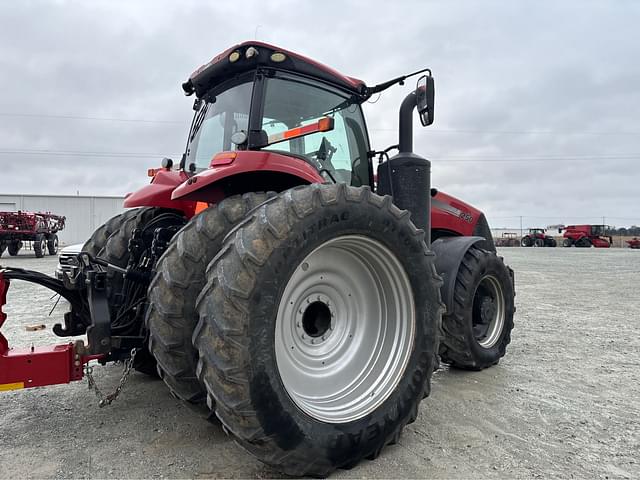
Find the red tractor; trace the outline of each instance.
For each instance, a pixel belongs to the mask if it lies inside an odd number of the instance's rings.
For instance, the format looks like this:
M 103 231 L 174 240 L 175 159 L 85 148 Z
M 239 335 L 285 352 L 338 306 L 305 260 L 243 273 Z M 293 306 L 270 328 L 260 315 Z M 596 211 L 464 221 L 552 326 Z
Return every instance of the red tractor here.
M 397 442 L 404 426 L 415 420 L 421 400 L 430 393 L 430 378 L 440 359 L 454 367 L 477 371 L 495 364 L 504 356 L 513 329 L 514 299 L 513 272 L 498 258 L 485 215 L 473 207 L 431 187 L 429 161 L 413 152 L 413 113 L 416 108 L 423 126 L 434 122 L 434 81 L 428 69 L 371 86 L 295 53 L 253 40 L 230 48 L 194 72 L 183 85 L 184 93 L 195 96 L 193 118 L 185 152 L 177 168 L 167 159 L 152 174 L 151 183 L 125 199 L 127 211 L 105 223 L 87 242 L 72 271 L 62 282 L 35 272 L 6 268 L 0 271 L 0 306 L 4 303 L 10 279 L 23 279 L 47 286 L 68 299 L 72 309 L 54 330 L 60 336 L 87 334 L 88 342 L 16 351 L 0 335 L 0 389 L 30 387 L 79 380 L 88 361 L 124 360 L 127 367 L 158 374 L 177 397 L 193 403 L 206 402 L 236 442 L 263 461 L 288 474 L 325 476 L 337 468 L 350 468 L 363 458 L 375 458 L 386 445 Z M 422 72 L 416 88 L 407 95 L 399 109 L 399 143 L 379 151 L 371 148 L 361 105 L 373 95 Z M 374 183 L 374 158 L 380 159 Z M 118 393 L 103 399 L 109 404 Z
M 528 233 L 523 236 L 520 243 L 522 247 L 529 247 L 533 246 L 538 247 L 557 247 L 557 242 L 552 236 L 546 235 L 546 230 L 541 228 L 531 228 Z
M 19 212 L 0 212 L 0 257 L 7 250 L 10 256 L 16 256 L 23 247 L 25 242 L 31 242 L 36 258 L 42 258 L 47 252 L 54 256 L 58 250 L 58 238 L 57 233 L 65 227 L 65 217 L 49 213 L 17 211 Z
M 605 233 L 611 228 L 606 225 L 570 225 L 558 230 L 560 231 L 564 230 L 563 237 L 563 247 L 569 247 L 573 246 L 586 248 L 592 246 L 596 248 L 609 248 L 613 242 L 612 237 Z

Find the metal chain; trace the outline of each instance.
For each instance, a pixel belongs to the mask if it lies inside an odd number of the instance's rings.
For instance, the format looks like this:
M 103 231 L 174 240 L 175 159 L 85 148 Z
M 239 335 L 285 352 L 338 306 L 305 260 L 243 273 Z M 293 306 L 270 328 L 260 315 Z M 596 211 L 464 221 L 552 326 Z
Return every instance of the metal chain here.
M 96 396 L 99 400 L 98 406 L 101 408 L 108 405 L 115 401 L 121 392 L 132 370 L 135 357 L 139 349 L 135 348 L 131 350 L 131 355 L 129 359 L 125 360 L 123 372 L 117 387 L 113 392 L 107 395 L 104 395 L 98 386 L 93 375 L 93 367 L 85 364 L 85 374 L 87 378 L 89 390 L 94 390 Z

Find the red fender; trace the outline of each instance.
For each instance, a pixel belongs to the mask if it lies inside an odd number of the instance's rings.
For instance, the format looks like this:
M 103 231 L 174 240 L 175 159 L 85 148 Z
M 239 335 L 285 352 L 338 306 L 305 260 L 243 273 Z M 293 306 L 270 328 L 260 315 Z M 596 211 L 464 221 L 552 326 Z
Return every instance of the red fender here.
M 189 218 L 195 214 L 196 206 L 196 202 L 183 200 L 177 201 L 172 199 L 172 193 L 176 187 L 186 181 L 189 177 L 184 171 L 180 171 L 161 169 L 157 169 L 152 179 L 150 184 L 143 187 L 137 191 L 126 196 L 124 203 L 124 208 L 139 207 L 159 207 L 180 210 Z
M 171 197 L 174 201 L 178 199 L 189 201 L 200 201 L 212 203 L 216 203 L 222 200 L 225 194 L 221 186 L 221 181 L 236 176 L 258 172 L 262 173 L 269 172 L 291 176 L 298 183 L 322 183 L 326 181 L 315 168 L 305 161 L 294 157 L 267 151 L 238 151 L 236 152 L 223 152 L 218 154 L 213 158 L 210 168 L 201 172 L 190 178 L 175 189 Z M 261 187 L 268 190 L 269 188 Z

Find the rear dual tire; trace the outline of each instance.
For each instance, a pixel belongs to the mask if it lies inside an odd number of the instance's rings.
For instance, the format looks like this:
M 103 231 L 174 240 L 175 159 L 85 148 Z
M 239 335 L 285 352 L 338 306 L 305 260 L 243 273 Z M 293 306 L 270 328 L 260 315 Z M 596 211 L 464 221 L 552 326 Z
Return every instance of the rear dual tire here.
M 248 193 L 228 198 L 196 215 L 174 238 L 169 247 L 158 262 L 156 275 L 148 289 L 149 306 L 146 317 L 146 325 L 150 335 L 149 349 L 157 361 L 159 374 L 174 395 L 183 400 L 193 403 L 204 401 L 205 397 L 204 389 L 196 377 L 198 354 L 192 343 L 192 335 L 199 318 L 195 306 L 197 297 L 206 283 L 206 267 L 221 248 L 225 237 L 234 226 L 244 218 L 250 211 L 268 198 L 266 193 Z
M 367 189 L 336 185 L 311 185 L 287 191 L 256 209 L 229 238 L 207 270 L 208 282 L 198 299 L 200 318 L 193 339 L 199 353 L 198 375 L 207 392 L 208 403 L 237 442 L 261 460 L 290 475 L 326 476 L 335 468 L 349 468 L 364 458 L 375 458 L 386 445 L 397 441 L 404 426 L 415 420 L 420 400 L 429 392 L 441 320 L 440 280 L 435 271 L 433 255 L 424 244 L 424 234 L 410 222 L 409 214 L 392 205 L 390 197 L 379 197 Z M 366 302 L 380 312 L 365 321 Z M 357 282 L 366 280 L 374 291 L 363 292 Z M 380 332 L 386 331 L 395 341 L 385 343 Z

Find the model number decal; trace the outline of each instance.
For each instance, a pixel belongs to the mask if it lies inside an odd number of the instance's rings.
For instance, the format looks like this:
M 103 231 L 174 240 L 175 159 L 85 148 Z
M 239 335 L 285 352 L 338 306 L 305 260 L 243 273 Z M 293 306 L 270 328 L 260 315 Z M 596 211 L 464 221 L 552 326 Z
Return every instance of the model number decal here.
M 470 214 L 466 212 L 460 212 L 459 217 L 460 218 L 468 223 L 473 223 L 473 216 Z

